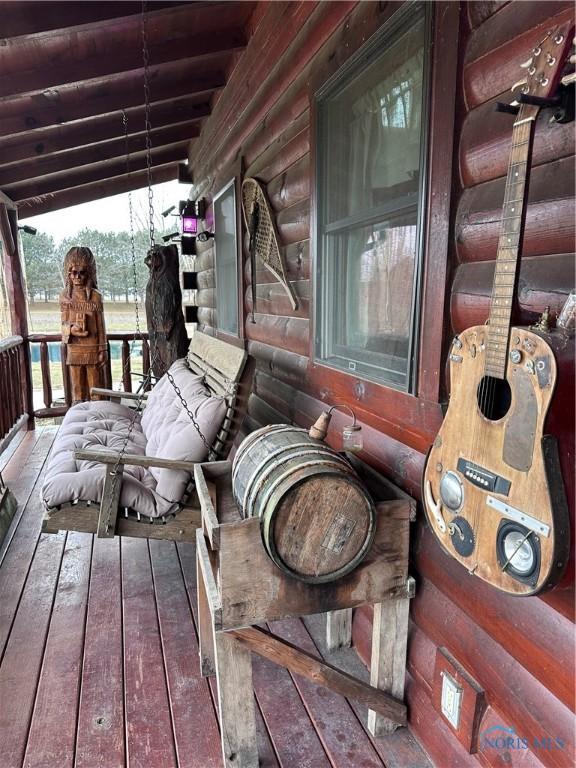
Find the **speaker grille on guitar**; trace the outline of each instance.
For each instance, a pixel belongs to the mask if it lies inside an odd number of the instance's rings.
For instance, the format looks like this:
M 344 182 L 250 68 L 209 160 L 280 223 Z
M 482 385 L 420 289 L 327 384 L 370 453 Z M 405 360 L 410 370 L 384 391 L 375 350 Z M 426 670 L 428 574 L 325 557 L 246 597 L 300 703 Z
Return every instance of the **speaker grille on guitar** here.
M 498 528 L 496 544 L 498 563 L 503 570 L 518 581 L 532 585 L 537 583 L 540 567 L 540 545 L 539 540 L 535 533 L 521 524 L 507 520 L 502 520 Z

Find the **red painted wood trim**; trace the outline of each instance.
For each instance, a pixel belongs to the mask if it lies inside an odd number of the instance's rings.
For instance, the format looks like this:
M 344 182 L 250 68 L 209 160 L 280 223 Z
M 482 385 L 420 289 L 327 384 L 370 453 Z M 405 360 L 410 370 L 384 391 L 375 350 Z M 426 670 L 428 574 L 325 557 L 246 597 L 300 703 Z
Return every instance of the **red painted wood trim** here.
M 424 277 L 422 287 L 421 327 L 419 343 L 419 358 L 417 391 L 418 397 L 428 401 L 439 401 L 443 367 L 443 351 L 442 342 L 446 325 L 445 312 L 440 310 L 445 307 L 448 268 L 449 226 L 450 217 L 455 104 L 460 8 L 456 2 L 436 2 L 434 6 L 433 28 L 434 32 L 430 112 L 430 129 L 428 153 L 429 160 L 428 177 L 426 231 L 423 247 L 423 263 Z

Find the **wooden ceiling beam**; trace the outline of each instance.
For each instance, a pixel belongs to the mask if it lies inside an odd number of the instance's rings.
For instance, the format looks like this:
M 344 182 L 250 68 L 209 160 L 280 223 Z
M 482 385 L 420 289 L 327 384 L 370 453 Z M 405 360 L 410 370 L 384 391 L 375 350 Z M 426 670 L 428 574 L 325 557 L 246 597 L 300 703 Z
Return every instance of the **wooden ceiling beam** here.
M 5 186 L 4 190 L 19 206 L 23 200 L 28 200 L 58 192 L 62 190 L 126 175 L 126 166 L 125 159 L 121 158 L 50 175 L 37 179 Z M 180 143 L 153 150 L 151 154 L 151 166 L 164 165 L 170 163 L 176 163 L 185 159 L 187 155 L 187 142 Z M 132 174 L 147 168 L 146 153 L 139 153 L 131 158 L 130 168 Z
M 147 186 L 147 170 L 127 175 L 63 190 L 37 199 L 23 201 L 18 207 L 18 216 L 21 221 L 30 217 L 58 210 L 104 198 L 144 188 Z M 178 175 L 178 163 L 173 163 L 153 168 L 153 184 L 158 184 L 177 179 Z
M 126 158 L 126 152 L 132 155 L 146 150 L 146 132 L 129 135 L 127 141 L 124 136 L 113 140 L 17 162 L 0 167 L 0 188 L 12 184 L 35 179 L 47 175 L 118 158 Z M 152 147 L 156 149 L 164 146 L 182 142 L 188 142 L 199 135 L 200 129 L 196 122 L 187 122 L 181 124 L 153 130 L 150 135 Z
M 124 132 L 121 113 L 117 112 L 91 119 L 34 131 L 28 133 L 0 139 L 0 156 L 4 164 L 52 154 L 122 137 Z M 165 128 L 185 122 L 200 120 L 210 114 L 210 109 L 207 103 L 198 103 L 198 97 L 174 100 L 151 105 L 150 116 L 153 129 Z M 127 110 L 129 135 L 141 133 L 145 130 L 145 107 Z
M 140 21 L 134 16 L 73 33 L 49 33 L 40 40 L 34 37 L 13 38 L 8 45 L 0 48 L 0 97 L 39 91 L 67 84 L 141 68 L 143 59 Z M 158 14 L 151 13 L 148 22 L 148 45 L 150 62 L 154 64 L 213 55 L 219 52 L 243 49 L 247 42 L 246 24 L 252 10 L 252 3 L 223 3 L 224 12 L 217 4 L 195 7 L 194 2 Z
M 0 17 L 2 21 L 2 38 L 10 38 L 26 35 L 36 35 L 40 33 L 64 28 L 70 32 L 83 25 L 96 23 L 109 19 L 141 14 L 141 3 L 130 0 L 115 0 L 115 2 L 69 2 L 69 0 L 51 0 L 49 4 L 44 0 L 28 0 L 24 2 L 14 2 L 14 0 L 3 0 L 0 4 Z M 155 0 L 153 7 L 155 11 L 173 8 L 184 4 L 185 0 L 178 2 L 166 2 Z
M 76 120 L 93 117 L 124 109 L 134 108 L 142 105 L 144 100 L 144 73 L 142 68 L 102 79 L 97 79 L 36 94 L 19 96 L 0 102 L 0 136 L 6 136 L 67 123 Z M 226 83 L 225 73 L 229 55 L 216 56 L 200 63 L 193 60 L 184 60 L 150 68 L 149 74 L 150 92 L 150 102 L 154 103 L 187 97 L 202 96 L 204 101 L 209 101 L 215 90 L 223 88 Z

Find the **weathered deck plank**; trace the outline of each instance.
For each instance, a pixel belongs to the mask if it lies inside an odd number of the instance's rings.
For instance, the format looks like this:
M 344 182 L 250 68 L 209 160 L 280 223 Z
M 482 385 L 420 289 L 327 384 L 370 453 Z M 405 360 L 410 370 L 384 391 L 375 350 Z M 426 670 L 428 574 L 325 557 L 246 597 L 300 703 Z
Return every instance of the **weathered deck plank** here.
M 94 539 L 90 585 L 78 720 L 75 768 L 125 768 L 123 657 L 120 539 Z
M 156 765 L 166 768 L 177 768 L 177 762 L 160 634 L 148 544 L 146 539 L 121 539 L 124 630 L 124 673 L 127 762 L 131 768 L 149 768 Z
M 23 768 L 73 768 L 79 688 L 81 680 L 85 622 L 92 548 L 92 535 L 69 532 L 60 571 L 29 734 Z
M 213 713 L 213 704 L 207 680 L 200 675 L 196 632 L 174 542 L 150 541 L 150 550 L 161 635 L 179 768 L 220 768 L 221 760 L 218 729 L 215 717 L 206 717 L 206 713 Z
M 66 538 L 65 533 L 52 536 L 41 536 L 10 633 L 0 668 L 0 766 L 21 766 L 24 755 L 44 649 Z

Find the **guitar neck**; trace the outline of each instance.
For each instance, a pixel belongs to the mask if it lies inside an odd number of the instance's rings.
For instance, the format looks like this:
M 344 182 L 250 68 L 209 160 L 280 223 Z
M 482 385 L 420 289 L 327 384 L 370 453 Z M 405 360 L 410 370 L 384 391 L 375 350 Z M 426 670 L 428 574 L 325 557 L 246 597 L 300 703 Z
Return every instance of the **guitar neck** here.
M 535 121 L 538 111 L 538 107 L 522 105 L 513 128 L 512 145 L 506 182 L 501 226 L 497 252 L 490 309 L 485 371 L 487 375 L 497 378 L 504 379 L 506 375 L 512 309 L 515 292 L 526 209 L 526 202 L 528 186 L 529 164 Z

